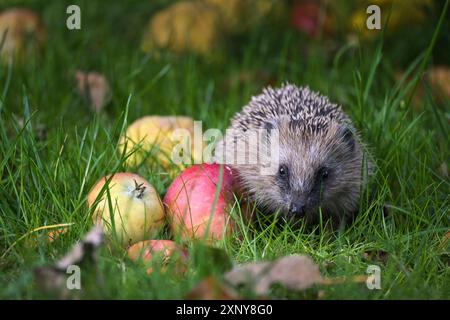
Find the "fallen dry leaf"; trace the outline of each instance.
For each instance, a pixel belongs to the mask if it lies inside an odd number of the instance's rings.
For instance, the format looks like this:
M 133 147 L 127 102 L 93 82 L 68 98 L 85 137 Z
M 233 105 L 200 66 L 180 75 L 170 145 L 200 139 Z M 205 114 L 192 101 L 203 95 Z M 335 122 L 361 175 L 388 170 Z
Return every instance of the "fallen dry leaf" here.
M 308 289 L 315 285 L 337 285 L 345 283 L 366 283 L 367 279 L 367 275 L 359 275 L 347 277 L 343 277 L 325 278 L 321 276 L 319 268 L 309 257 L 302 255 L 294 255 L 282 257 L 274 261 L 264 261 L 241 264 L 234 267 L 229 271 L 224 274 L 223 281 L 219 281 L 213 277 L 209 277 L 201 282 L 188 294 L 187 299 L 238 299 L 243 298 L 238 295 L 238 290 L 243 287 L 260 298 L 268 297 L 271 289 L 273 285 L 280 285 L 286 289 L 298 292 Z M 317 293 L 317 298 L 323 298 L 326 293 L 322 290 Z
M 87 264 L 90 264 L 96 267 L 97 255 L 97 250 L 102 243 L 104 238 L 103 230 L 100 226 L 95 226 L 89 231 L 81 241 L 74 245 L 74 247 L 64 256 L 54 264 L 49 266 L 40 267 L 34 268 L 34 278 L 39 288 L 45 292 L 53 293 L 57 294 L 60 298 L 67 298 L 71 292 L 66 285 L 66 281 L 68 276 L 67 271 L 69 266 L 75 265 L 79 266 Z
M 225 280 L 233 286 L 237 287 L 241 285 L 245 285 L 249 286 L 253 292 L 259 295 L 267 295 L 272 285 L 279 284 L 288 289 L 293 290 L 303 290 L 322 282 L 322 278 L 320 274 L 319 268 L 309 257 L 301 255 L 293 255 L 280 258 L 272 262 L 262 262 L 250 263 L 234 267 L 232 270 L 225 274 Z
M 95 225 L 85 236 L 82 241 L 75 244 L 73 248 L 55 264 L 55 267 L 60 270 L 66 270 L 68 266 L 73 265 L 77 265 L 88 260 L 96 263 L 97 255 L 97 248 L 103 243 L 104 235 L 101 227 Z
M 70 227 L 62 227 L 64 228 L 59 228 L 48 232 L 47 236 L 47 240 L 50 244 L 51 243 L 57 239 L 62 235 L 68 232 L 69 228 Z
M 34 46 L 40 46 L 45 41 L 46 35 L 44 28 L 39 15 L 32 11 L 27 9 L 13 8 L 0 13 L 0 55 L 4 60 L 9 62 L 14 57 L 22 58 L 26 51 Z
M 102 74 L 95 72 L 87 72 L 78 70 L 75 74 L 76 83 L 78 92 L 86 99 L 94 111 L 98 113 L 102 110 L 104 106 L 110 102 L 112 97 L 110 87 L 106 78 Z

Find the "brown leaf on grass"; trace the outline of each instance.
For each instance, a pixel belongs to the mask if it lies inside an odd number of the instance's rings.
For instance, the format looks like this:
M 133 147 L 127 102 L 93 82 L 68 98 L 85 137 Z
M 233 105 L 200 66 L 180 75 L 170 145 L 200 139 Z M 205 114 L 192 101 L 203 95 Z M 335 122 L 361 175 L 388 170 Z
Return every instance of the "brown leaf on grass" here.
M 78 265 L 82 263 L 87 261 L 96 262 L 97 258 L 97 250 L 102 243 L 104 238 L 104 234 L 102 228 L 98 226 L 94 226 L 85 236 L 82 241 L 75 244 L 73 248 L 54 265 L 61 270 L 66 270 L 68 266 L 73 265 Z
M 87 72 L 78 70 L 75 74 L 75 78 L 77 86 L 77 90 L 79 94 L 83 96 L 90 105 L 94 111 L 98 113 L 102 110 L 105 105 L 109 103 L 112 97 L 110 87 L 106 78 L 102 74 L 95 72 Z
M 286 289 L 293 291 L 302 291 L 310 288 L 316 285 L 337 285 L 345 283 L 365 283 L 368 277 L 364 275 L 347 276 L 343 277 L 325 278 L 321 276 L 319 268 L 309 257 L 302 255 L 284 256 L 272 262 L 267 261 L 247 263 L 236 266 L 231 270 L 224 274 L 224 281 L 219 281 L 213 277 L 209 277 L 201 282 L 188 294 L 187 299 L 240 299 L 237 289 L 244 287 L 251 292 L 262 298 L 269 296 L 272 285 L 280 285 Z M 326 293 L 322 290 L 317 293 L 317 298 L 323 297 Z
M 190 291 L 190 292 L 186 297 L 186 299 L 191 300 L 231 300 L 238 299 L 237 294 L 233 290 L 213 277 L 211 276 L 202 281 Z
M 292 256 L 286 256 L 272 262 L 259 262 L 246 264 L 235 267 L 225 275 L 225 280 L 233 286 L 237 287 L 241 285 L 249 286 L 252 291 L 259 295 L 267 295 L 272 285 L 279 284 L 288 289 L 293 290 L 303 290 L 322 282 L 322 278 L 320 274 L 319 268 L 309 257 L 301 255 L 294 255 Z
M 69 297 L 71 291 L 67 288 L 66 283 L 68 275 L 67 273 L 68 267 L 74 265 L 79 266 L 84 265 L 87 263 L 95 268 L 97 259 L 97 250 L 103 242 L 104 236 L 102 228 L 98 226 L 95 226 L 89 231 L 81 241 L 74 245 L 74 246 L 68 253 L 51 266 L 38 267 L 34 269 L 34 278 L 39 288 L 45 292 L 55 294 L 64 299 Z
M 15 57 L 22 58 L 28 50 L 33 48 L 35 46 L 40 46 L 45 41 L 46 33 L 39 15 L 32 11 L 27 9 L 13 8 L 4 11 L 0 13 L 0 56 L 3 60 L 8 61 Z
M 64 228 L 59 228 L 48 232 L 47 237 L 47 241 L 50 243 L 54 242 L 56 240 L 62 235 L 68 232 L 69 228 L 70 227 L 62 227 Z

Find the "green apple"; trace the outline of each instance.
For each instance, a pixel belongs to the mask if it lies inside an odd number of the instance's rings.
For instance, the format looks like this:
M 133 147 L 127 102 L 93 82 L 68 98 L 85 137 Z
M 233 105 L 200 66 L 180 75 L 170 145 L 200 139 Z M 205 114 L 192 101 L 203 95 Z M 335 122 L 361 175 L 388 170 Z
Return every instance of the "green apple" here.
M 151 239 L 162 227 L 165 219 L 165 215 L 161 200 L 153 186 L 147 181 L 138 175 L 131 173 L 117 173 L 112 176 L 107 176 L 103 178 L 93 187 L 88 196 L 88 204 L 89 208 L 93 208 L 93 217 L 94 223 L 102 225 L 105 233 L 111 235 L 114 230 L 118 240 L 125 246 L 133 244 L 139 241 Z

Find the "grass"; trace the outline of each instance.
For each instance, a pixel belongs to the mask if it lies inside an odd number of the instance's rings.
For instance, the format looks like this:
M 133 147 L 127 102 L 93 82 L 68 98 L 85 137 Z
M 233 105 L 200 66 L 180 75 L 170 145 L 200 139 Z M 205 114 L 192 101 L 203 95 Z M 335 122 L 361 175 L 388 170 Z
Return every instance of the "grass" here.
M 287 80 L 322 92 L 341 104 L 355 122 L 376 160 L 378 170 L 361 202 L 360 213 L 355 223 L 339 234 L 332 235 L 320 227 L 316 232 L 291 230 L 290 226 L 263 221 L 240 228 L 241 236 L 217 244 L 221 251 L 204 251 L 193 248 L 193 258 L 186 277 L 156 271 L 150 278 L 142 266 L 129 261 L 122 250 L 105 248 L 101 250 L 98 264 L 103 284 L 83 283 L 83 298 L 124 298 L 163 299 L 182 298 L 202 279 L 210 275 L 221 276 L 229 258 L 236 263 L 269 259 L 295 253 L 306 254 L 319 264 L 322 274 L 331 277 L 351 276 L 365 274 L 368 264 L 381 266 L 382 290 L 368 290 L 364 284 L 350 282 L 323 288 L 326 299 L 448 299 L 450 278 L 448 245 L 441 240 L 449 230 L 449 179 L 439 168 L 449 163 L 449 100 L 437 102 L 430 93 L 418 106 L 410 97 L 426 66 L 433 62 L 433 42 L 449 29 L 437 28 L 416 51 L 416 59 L 402 62 L 407 76 L 400 82 L 395 80 L 394 73 L 400 65 L 396 46 L 386 46 L 383 38 L 360 46 L 338 43 L 326 52 L 321 41 L 311 41 L 294 31 L 263 26 L 236 40 L 239 45 L 225 46 L 213 61 L 192 55 L 176 56 L 164 52 L 159 58 L 148 56 L 138 50 L 143 27 L 151 12 L 165 5 L 165 0 L 152 3 L 135 1 L 124 7 L 123 2 L 77 1 L 83 9 L 82 31 L 68 31 L 65 27 L 65 7 L 75 1 L 46 1 L 43 17 L 49 33 L 48 42 L 42 53 L 31 57 L 26 63 L 0 67 L 0 298 L 45 298 L 32 281 L 32 267 L 50 263 L 65 253 L 92 225 L 86 199 L 88 191 L 100 177 L 116 171 L 133 171 L 148 179 L 162 196 L 172 180 L 160 167 L 125 167 L 123 155 L 117 152 L 118 140 L 128 123 L 146 114 L 185 114 L 203 122 L 203 127 L 225 129 L 232 115 L 268 82 L 279 84 Z M 76 69 L 95 69 L 105 74 L 112 87 L 113 99 L 101 115 L 95 115 L 74 90 L 73 75 Z M 52 243 L 46 241 L 46 231 L 36 228 L 72 222 L 69 232 Z M 274 290 L 271 298 L 303 298 L 303 294 Z M 48 128 L 45 140 L 35 136 L 39 124 Z M 20 1 L 7 1 L 0 8 L 25 3 Z M 38 8 L 42 1 L 26 1 L 27 6 Z M 239 216 L 240 210 L 236 202 L 232 214 Z M 160 237 L 170 238 L 171 234 L 164 230 Z M 363 253 L 376 253 L 367 259 Z M 19 117 L 26 125 L 18 124 Z

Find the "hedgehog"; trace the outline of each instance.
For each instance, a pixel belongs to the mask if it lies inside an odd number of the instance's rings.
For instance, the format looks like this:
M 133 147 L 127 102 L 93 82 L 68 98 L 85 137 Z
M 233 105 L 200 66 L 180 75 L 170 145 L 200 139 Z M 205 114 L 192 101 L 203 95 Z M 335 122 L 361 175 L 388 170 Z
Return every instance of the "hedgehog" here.
M 360 195 L 372 170 L 372 164 L 359 135 L 352 122 L 339 105 L 333 103 L 326 97 L 305 87 L 299 87 L 288 82 L 278 88 L 266 87 L 258 96 L 253 96 L 250 102 L 232 118 L 231 124 L 224 137 L 216 146 L 215 161 L 229 165 L 236 174 L 239 187 L 245 197 L 261 211 L 275 213 L 291 221 L 305 221 L 307 225 L 317 224 L 321 218 L 331 222 L 332 227 L 347 221 L 358 212 Z

